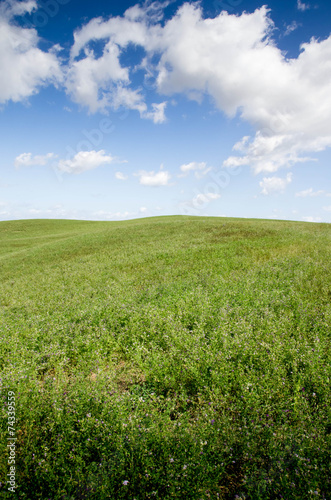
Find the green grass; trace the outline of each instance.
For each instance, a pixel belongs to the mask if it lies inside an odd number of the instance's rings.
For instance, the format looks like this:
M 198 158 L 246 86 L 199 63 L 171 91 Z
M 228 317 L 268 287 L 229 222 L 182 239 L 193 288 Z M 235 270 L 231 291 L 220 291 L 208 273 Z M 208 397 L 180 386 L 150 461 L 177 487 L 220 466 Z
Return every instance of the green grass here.
M 0 222 L 0 261 L 1 288 L 0 307 L 1 419 L 0 498 L 39 499 L 195 499 L 331 499 L 330 464 L 331 439 L 330 392 L 331 357 L 330 346 L 330 225 L 262 220 L 191 217 L 160 217 L 124 222 L 89 222 L 46 220 Z M 16 495 L 8 492 L 7 391 L 16 392 L 17 439 L 16 454 Z

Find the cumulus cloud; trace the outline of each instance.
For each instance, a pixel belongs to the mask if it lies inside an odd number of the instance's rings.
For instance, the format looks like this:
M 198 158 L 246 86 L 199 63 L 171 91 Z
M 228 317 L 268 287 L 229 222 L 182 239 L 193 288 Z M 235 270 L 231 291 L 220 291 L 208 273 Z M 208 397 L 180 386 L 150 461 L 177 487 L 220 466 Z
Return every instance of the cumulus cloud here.
M 266 195 L 283 192 L 288 184 L 291 183 L 292 179 L 292 174 L 290 173 L 288 174 L 287 174 L 286 178 L 274 177 L 264 177 L 262 181 L 259 183 L 261 188 L 262 188 L 262 194 Z
M 331 205 L 323 207 L 323 210 L 329 212 L 331 212 Z
M 143 118 L 147 118 L 152 119 L 154 123 L 163 123 L 166 121 L 165 110 L 167 103 L 165 100 L 164 102 L 158 103 L 153 103 L 152 106 L 152 111 L 147 111 L 143 114 L 142 115 Z
M 99 111 L 103 112 L 110 108 L 117 109 L 122 106 L 130 110 L 135 110 L 139 112 L 141 118 L 150 119 L 155 123 L 162 123 L 166 120 L 165 115 L 166 102 L 157 103 L 153 103 L 150 111 L 144 100 L 144 96 L 141 93 L 141 89 L 133 89 L 129 87 L 130 82 L 129 69 L 120 65 L 120 57 L 121 53 L 120 49 L 113 41 L 109 41 L 104 48 L 102 56 L 97 58 L 93 51 L 85 48 L 85 57 L 77 61 L 72 61 L 69 68 L 66 83 L 66 88 L 73 101 L 88 108 L 91 113 Z
M 76 154 L 72 159 L 62 160 L 59 161 L 57 167 L 59 171 L 64 172 L 70 174 L 79 174 L 86 171 L 94 169 L 102 165 L 112 163 L 114 159 L 112 156 L 106 154 L 104 150 L 97 151 L 91 150 L 93 151 L 81 151 Z
M 111 41 L 105 45 L 102 57 L 97 58 L 92 50 L 85 48 L 85 57 L 77 61 L 73 61 L 70 66 L 67 77 L 66 84 L 67 91 L 73 100 L 77 103 L 88 107 L 91 113 L 104 109 L 110 105 L 112 96 L 114 91 L 114 85 L 118 82 L 129 83 L 129 73 L 127 68 L 123 68 L 119 61 L 120 51 L 117 45 Z
M 72 64 L 84 65 L 85 59 L 96 59 L 89 48 L 90 42 L 96 40 L 105 42 L 104 55 L 110 43 L 124 50 L 130 43 L 143 47 L 146 53 L 140 67 L 148 76 L 155 75 L 155 88 L 161 94 L 171 96 L 177 93 L 185 93 L 188 98 L 197 100 L 208 94 L 212 97 L 217 108 L 231 117 L 238 116 L 256 126 L 256 135 L 247 139 L 239 156 L 232 156 L 225 161 L 225 166 L 250 165 L 255 173 L 264 172 L 275 172 L 279 169 L 312 159 L 310 155 L 331 146 L 330 122 L 331 118 L 331 95 L 329 89 L 331 74 L 331 36 L 324 40 L 313 39 L 301 46 L 301 52 L 297 58 L 288 59 L 272 40 L 273 25 L 268 9 L 264 6 L 251 13 L 231 15 L 224 11 L 214 18 L 203 18 L 202 11 L 198 4 L 185 3 L 178 9 L 177 14 L 163 24 L 148 18 L 147 7 L 137 6 L 130 8 L 123 16 L 104 20 L 100 18 L 91 21 L 76 33 L 72 53 L 73 60 L 83 53 L 86 57 Z M 139 111 L 142 117 L 150 117 L 156 122 L 163 122 L 163 115 L 148 115 L 142 94 L 129 88 L 127 68 L 117 67 L 113 77 L 122 76 L 121 89 L 126 88 L 127 96 L 120 96 L 122 89 L 111 98 Z M 111 75 L 101 82 L 91 75 L 95 86 L 93 103 L 106 104 L 103 86 Z M 298 1 L 298 9 L 307 9 L 309 5 Z M 157 64 L 152 63 L 154 55 L 158 55 Z M 290 31 L 298 26 L 292 23 Z M 103 55 L 100 60 L 97 64 L 103 64 Z
M 224 12 L 213 19 L 202 19 L 201 10 L 196 6 L 185 4 L 178 12 L 176 16 L 165 25 L 159 44 L 163 48 L 157 81 L 159 91 L 168 94 L 196 91 L 208 93 L 214 98 L 216 106 L 231 117 L 238 113 L 257 128 L 256 136 L 247 140 L 242 156 L 229 158 L 224 166 L 251 165 L 255 173 L 262 172 L 274 172 L 283 167 L 288 167 L 296 163 L 312 160 L 306 153 L 321 151 L 331 145 L 330 123 L 331 115 L 331 99 L 329 89 L 331 74 L 330 56 L 331 52 L 331 37 L 321 41 L 314 40 L 302 45 L 299 58 L 288 60 L 271 40 L 272 23 L 266 8 L 257 9 L 254 13 L 232 16 Z
M 151 119 L 155 123 L 163 123 L 166 119 L 165 114 L 166 102 L 158 103 L 160 104 L 152 103 L 152 111 L 148 111 L 148 108 L 140 91 L 141 90 L 133 90 L 129 88 L 121 86 L 118 86 L 113 94 L 112 99 L 111 106 L 117 109 L 121 106 L 133 110 L 137 110 L 142 118 Z
M 144 47 L 150 44 L 150 40 L 158 37 L 160 30 L 159 22 L 164 18 L 164 9 L 176 0 L 146 2 L 142 5 L 135 5 L 127 9 L 123 16 L 111 17 L 106 20 L 101 17 L 95 18 L 91 20 L 81 28 L 74 32 L 74 43 L 71 50 L 71 58 L 76 59 L 91 41 L 104 41 L 111 40 L 120 47 L 126 48 L 130 43 Z
M 57 156 L 53 153 L 49 153 L 45 155 L 38 155 L 32 156 L 32 153 L 23 153 L 18 156 L 15 159 L 14 163 L 17 168 L 21 167 L 38 166 L 42 166 L 46 165 L 49 161 L 49 160 L 54 158 Z
M 139 176 L 139 183 L 146 186 L 150 186 L 154 187 L 161 186 L 168 186 L 171 176 L 169 172 L 163 170 L 163 166 L 162 165 L 160 169 L 158 172 L 152 171 L 149 172 L 142 170 L 136 174 L 134 174 Z
M 162 97 L 183 93 L 190 99 L 201 100 L 207 95 L 211 97 L 217 109 L 232 117 L 239 117 L 253 125 L 256 133 L 237 143 L 234 154 L 225 160 L 224 165 L 230 167 L 249 165 L 255 173 L 272 172 L 314 159 L 314 154 L 331 146 L 331 95 L 330 91 L 331 71 L 331 36 L 323 40 L 312 39 L 302 45 L 298 58 L 288 58 L 272 39 L 274 27 L 269 9 L 264 6 L 251 13 L 244 12 L 239 16 L 223 11 L 213 18 L 204 18 L 200 3 L 184 3 L 170 20 L 161 22 L 164 8 L 170 2 L 148 2 L 128 8 L 123 16 L 93 19 L 80 29 L 75 31 L 70 60 L 66 69 L 65 87 L 72 100 L 94 112 L 107 112 L 122 106 L 137 111 L 142 118 L 161 123 L 165 121 L 166 100 L 148 105 L 144 89 L 132 87 L 132 73 L 138 69 L 153 80 L 153 87 Z M 55 50 L 45 53 L 37 47 L 39 39 L 35 30 L 16 27 L 10 20 L 15 13 L 34 10 L 36 4 L 32 1 L 18 3 L 13 0 L 6 0 L 2 4 L 3 15 L 0 24 L 0 63 L 3 70 L 0 77 L 0 101 L 20 100 L 38 91 L 39 86 L 61 80 L 61 70 Z M 144 49 L 141 64 L 134 67 L 126 66 L 122 56 L 130 44 Z M 298 0 L 298 9 L 306 11 L 309 5 Z M 288 29 L 293 29 L 297 26 L 292 23 Z
M 150 119 L 156 124 L 163 123 L 166 119 L 165 114 L 166 102 L 152 103 L 150 111 L 140 89 L 131 89 L 130 68 L 121 66 L 120 58 L 122 51 L 131 43 L 137 45 L 145 46 L 150 23 L 159 21 L 162 10 L 170 2 L 155 2 L 143 8 L 137 5 L 130 8 L 126 11 L 123 17 L 112 17 L 106 21 L 101 18 L 92 19 L 89 23 L 74 33 L 74 44 L 71 50 L 71 58 L 66 85 L 67 91 L 74 101 L 88 108 L 91 113 L 98 111 L 106 111 L 110 108 L 116 109 L 122 106 L 139 112 L 141 118 Z M 89 46 L 91 41 L 98 41 L 104 44 L 102 54 L 99 58 Z
M 18 0 L 4 0 L 0 6 L 0 15 L 5 18 L 11 19 L 15 16 L 21 16 L 27 13 L 29 14 L 37 9 L 37 2 L 34 0 L 16 1 Z
M 103 41 L 111 40 L 119 46 L 126 47 L 129 43 L 144 46 L 146 41 L 148 28 L 144 15 L 140 15 L 143 8 L 137 5 L 126 11 L 123 17 L 110 17 L 107 21 L 100 17 L 91 20 L 81 28 L 74 32 L 74 43 L 71 49 L 71 59 L 73 60 L 79 56 L 84 49 L 88 46 L 91 41 Z
M 11 100 L 17 102 L 24 100 L 38 92 L 41 87 L 52 83 L 56 85 L 62 80 L 62 72 L 57 55 L 59 47 L 55 46 L 48 52 L 43 51 L 37 47 L 40 41 L 36 29 L 29 29 L 18 26 L 13 23 L 13 17 L 22 15 L 26 13 L 31 13 L 38 5 L 33 1 L 19 2 L 12 0 L 6 0 L 1 3 L 0 10 L 0 65 L 1 69 L 0 78 L 0 103 L 4 103 Z
M 301 163 L 316 160 L 310 156 L 301 156 L 301 152 L 315 152 L 322 151 L 326 147 L 331 145 L 331 137 L 314 138 L 310 139 L 306 136 L 302 134 L 269 134 L 265 135 L 259 130 L 251 141 L 248 140 L 242 148 L 243 156 L 231 156 L 224 161 L 224 166 L 230 168 L 234 168 L 245 165 L 250 166 L 255 174 L 263 172 L 275 172 L 281 168 L 289 167 L 297 163 Z
M 52 166 L 56 173 L 68 173 L 79 174 L 88 170 L 94 169 L 104 164 L 117 163 L 125 163 L 127 160 L 121 160 L 108 154 L 106 154 L 104 150 L 97 151 L 91 150 L 93 151 L 81 151 L 74 155 L 73 158 L 56 160 L 57 156 L 53 153 L 49 153 L 45 155 L 37 155 L 33 156 L 32 153 L 23 153 L 17 156 L 14 161 L 15 168 L 23 167 L 42 166 L 48 165 L 52 160 Z M 121 172 L 116 172 L 115 177 L 120 180 L 127 180 L 129 177 Z

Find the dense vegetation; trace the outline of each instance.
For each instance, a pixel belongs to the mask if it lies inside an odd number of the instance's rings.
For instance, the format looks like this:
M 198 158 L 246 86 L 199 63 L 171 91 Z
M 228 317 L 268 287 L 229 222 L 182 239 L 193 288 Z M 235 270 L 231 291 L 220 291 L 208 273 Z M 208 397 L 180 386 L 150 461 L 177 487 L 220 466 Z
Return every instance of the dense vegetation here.
M 39 499 L 225 499 L 331 499 L 330 462 L 331 438 L 330 365 L 330 225 L 275 221 L 193 217 L 161 217 L 119 223 L 39 220 L 0 222 L 0 262 L 1 292 L 0 312 L 1 418 L 0 498 Z M 8 492 L 7 403 L 8 390 L 16 394 L 17 440 L 16 452 L 17 494 Z

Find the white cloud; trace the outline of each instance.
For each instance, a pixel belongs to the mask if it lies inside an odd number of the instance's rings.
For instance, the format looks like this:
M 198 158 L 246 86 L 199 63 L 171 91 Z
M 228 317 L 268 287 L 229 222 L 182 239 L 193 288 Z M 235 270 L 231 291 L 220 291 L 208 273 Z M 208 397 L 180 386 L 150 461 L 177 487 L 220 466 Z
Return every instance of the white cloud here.
M 141 9 L 139 5 L 127 10 L 123 17 L 112 17 L 105 22 L 101 17 L 92 19 L 80 29 L 74 32 L 74 43 L 71 49 L 71 59 L 73 60 L 79 56 L 82 50 L 86 48 L 91 41 L 111 40 L 119 46 L 126 47 L 131 42 L 137 45 L 145 46 L 147 36 L 147 25 L 143 16 L 131 16 L 132 9 Z
M 310 140 L 306 135 L 300 134 L 272 134 L 271 132 L 266 135 L 262 132 L 258 131 L 253 140 L 247 143 L 244 156 L 239 157 L 235 156 L 231 156 L 224 161 L 223 165 L 230 168 L 244 165 L 251 166 L 255 174 L 263 172 L 275 172 L 281 168 L 289 167 L 297 163 L 301 163 L 311 161 L 317 161 L 309 156 L 300 156 L 300 152 L 315 152 L 322 151 L 326 147 L 331 145 L 331 137 L 311 138 Z
M 23 153 L 21 154 L 15 158 L 15 162 L 14 163 L 16 168 L 20 167 L 39 166 L 43 166 L 47 164 L 49 160 L 56 157 L 57 156 L 53 153 L 49 153 L 45 155 L 40 155 L 32 156 L 32 153 Z
M 59 159 L 56 163 L 53 161 L 52 165 L 55 171 L 61 172 L 78 174 L 88 170 L 92 170 L 104 164 L 117 163 L 123 163 L 127 161 L 122 161 L 115 157 L 106 154 L 104 150 L 97 151 L 91 150 L 93 151 L 80 151 L 72 159 Z M 49 153 L 45 155 L 38 155 L 32 156 L 32 153 L 22 153 L 15 158 L 14 164 L 17 168 L 21 167 L 42 166 L 49 164 L 49 161 L 58 157 L 53 153 Z M 125 180 L 129 177 L 121 172 L 116 172 L 115 175 L 116 179 Z
M 140 207 L 139 211 L 141 214 L 145 214 L 147 212 L 147 208 L 145 207 Z
M 302 25 L 298 23 L 295 21 L 291 21 L 293 22 L 286 26 L 286 29 L 284 33 L 284 36 L 287 36 L 294 31 L 300 27 Z
M 307 216 L 305 217 L 303 217 L 302 220 L 308 222 L 320 222 L 323 220 L 319 217 Z
M 155 123 L 163 123 L 166 119 L 165 114 L 166 102 L 153 103 L 149 111 L 140 89 L 130 89 L 130 76 L 128 67 L 123 67 L 120 62 L 121 50 L 126 48 L 129 43 L 145 46 L 148 30 L 148 26 L 151 20 L 155 22 L 159 20 L 162 10 L 169 2 L 155 2 L 143 8 L 137 5 L 127 10 L 123 17 L 115 17 L 105 21 L 101 18 L 92 19 L 89 23 L 74 33 L 74 44 L 71 50 L 71 59 L 66 86 L 69 94 L 75 102 L 87 107 L 91 113 L 98 111 L 105 111 L 109 108 L 116 109 L 121 106 L 138 111 L 142 118 L 150 119 Z M 101 57 L 97 57 L 89 45 L 92 40 L 105 43 Z M 85 57 L 77 60 L 82 51 Z
M 212 167 L 207 167 L 207 164 L 204 162 L 192 162 L 190 163 L 181 165 L 180 168 L 182 174 L 179 174 L 178 177 L 185 177 L 190 173 L 188 172 L 194 171 L 195 173 L 196 178 L 200 179 L 201 178 L 207 174 L 211 169 L 212 171 Z
M 331 212 L 331 205 L 323 207 L 323 210 L 329 212 Z
M 152 111 L 146 111 L 142 116 L 143 118 L 147 118 L 152 119 L 154 123 L 158 124 L 159 123 L 163 123 L 166 121 L 165 110 L 167 103 L 165 100 L 164 102 L 160 103 L 153 103 L 152 106 Z
M 72 159 L 64 160 L 59 160 L 57 167 L 61 172 L 77 174 L 90 170 L 94 169 L 102 165 L 112 163 L 114 159 L 111 155 L 106 155 L 104 150 L 97 151 L 91 150 L 93 151 L 82 151 L 77 153 Z
M 0 11 L 0 65 L 1 69 L 0 78 L 0 103 L 4 103 L 11 100 L 15 102 L 22 101 L 37 93 L 40 87 L 47 85 L 51 83 L 56 84 L 62 80 L 62 73 L 56 53 L 60 47 L 55 46 L 49 52 L 45 52 L 38 48 L 39 38 L 36 29 L 31 29 L 23 28 L 13 24 L 11 19 L 15 16 L 31 13 L 36 7 L 36 2 L 32 1 L 22 2 L 17 2 L 13 0 L 6 0 L 1 4 Z
M 228 158 L 225 162 L 225 166 L 250 165 L 254 172 L 275 172 L 280 168 L 311 160 L 311 154 L 331 146 L 330 122 L 331 118 L 331 94 L 329 90 L 331 75 L 331 36 L 324 40 L 313 39 L 301 46 L 301 52 L 297 58 L 288 59 L 283 51 L 276 47 L 272 39 L 273 23 L 265 5 L 251 13 L 231 15 L 224 11 L 214 18 L 204 19 L 199 4 L 184 3 L 174 16 L 162 25 L 159 21 L 163 16 L 161 3 L 146 4 L 128 9 L 123 16 L 104 20 L 100 18 L 94 19 L 75 32 L 69 72 L 68 89 L 76 101 L 89 107 L 89 111 L 104 110 L 112 106 L 124 106 L 138 111 L 142 118 L 152 119 L 156 124 L 164 121 L 165 102 L 152 105 L 152 111 L 148 110 L 141 90 L 131 88 L 130 69 L 121 65 L 120 56 L 130 43 L 144 48 L 146 53 L 139 67 L 148 78 L 155 77 L 155 87 L 160 94 L 172 96 L 177 93 L 185 93 L 189 99 L 200 99 L 207 94 L 211 96 L 217 108 L 233 118 L 236 114 L 256 127 L 256 136 L 241 143 L 241 155 Z M 104 44 L 103 54 L 97 58 L 90 46 L 93 40 Z M 287 29 L 287 33 L 294 30 L 297 26 L 294 21 Z M 307 9 L 309 5 L 299 1 L 298 8 Z M 156 54 L 158 61 L 155 65 L 153 58 Z
M 129 69 L 120 65 L 120 57 L 121 53 L 120 49 L 113 41 L 109 41 L 104 48 L 102 57 L 97 58 L 92 50 L 85 48 L 85 57 L 77 61 L 72 61 L 70 65 L 66 82 L 66 88 L 68 93 L 75 102 L 88 108 L 91 113 L 99 111 L 105 111 L 109 108 L 117 109 L 122 106 L 130 110 L 135 110 L 139 112 L 141 118 L 150 119 L 155 123 L 162 123 L 166 120 L 165 115 L 166 102 L 156 103 L 151 104 L 153 109 L 149 110 L 140 89 L 131 89 L 128 85 L 130 84 Z
M 37 9 L 37 2 L 34 0 L 17 1 L 15 0 L 4 0 L 0 6 L 0 15 L 5 18 L 10 19 L 16 16 L 21 16 L 27 13 L 31 14 L 30 13 Z
M 297 58 L 287 59 L 284 53 L 276 47 L 271 38 L 273 25 L 265 6 L 250 14 L 244 13 L 238 16 L 224 12 L 212 19 L 203 19 L 200 7 L 185 3 L 149 43 L 149 47 L 158 47 L 162 54 L 158 69 L 157 83 L 159 92 L 167 94 L 196 91 L 211 94 L 217 107 L 232 117 L 237 113 L 256 127 L 258 133 L 251 139 L 246 138 L 239 144 L 243 155 L 227 159 L 224 166 L 250 165 L 255 173 L 264 172 L 275 172 L 281 168 L 312 160 L 310 155 L 331 146 L 330 124 L 331 120 L 331 94 L 329 90 L 331 75 L 331 36 L 324 40 L 313 39 L 301 46 L 301 52 Z
M 323 190 L 314 191 L 313 188 L 309 188 L 309 189 L 298 192 L 294 195 L 297 197 L 312 197 L 323 196 L 327 196 L 330 194 Z
M 191 162 L 191 163 L 181 165 L 180 168 L 181 171 L 186 174 L 191 171 L 194 170 L 200 170 L 205 168 L 206 167 L 206 163 L 204 162 L 199 163 L 195 162 Z
M 166 119 L 165 114 L 165 110 L 167 103 L 163 102 L 158 104 L 154 103 L 152 105 L 152 111 L 148 111 L 148 107 L 144 101 L 144 99 L 139 90 L 133 90 L 129 88 L 121 86 L 118 86 L 114 92 L 110 105 L 116 109 L 122 106 L 132 110 L 137 110 L 142 118 L 151 119 L 155 123 L 163 123 Z
M 81 28 L 74 32 L 74 44 L 71 50 L 71 58 L 74 59 L 79 56 L 81 52 L 91 41 L 104 40 L 113 40 L 117 45 L 126 48 L 131 42 L 135 45 L 146 46 L 149 39 L 158 36 L 159 29 L 157 24 L 164 18 L 164 8 L 177 0 L 169 0 L 167 1 L 153 1 L 155 2 L 145 1 L 143 7 L 137 4 L 127 9 L 123 16 L 111 17 L 106 21 L 100 17 L 91 20 Z
M 217 107 L 232 117 L 239 113 L 242 118 L 254 124 L 257 130 L 256 136 L 248 141 L 243 151 L 243 157 L 229 159 L 229 163 L 252 165 L 254 172 L 275 172 L 280 168 L 311 160 L 309 154 L 321 151 L 331 146 L 331 137 L 329 124 L 331 120 L 331 95 L 329 91 L 329 82 L 331 78 L 331 36 L 323 41 L 314 39 L 302 45 L 298 58 L 287 59 L 285 54 L 277 48 L 271 38 L 273 26 L 267 7 L 262 7 L 254 12 L 231 16 L 225 11 L 213 19 L 203 19 L 199 5 L 186 3 L 178 9 L 177 14 L 162 27 L 158 25 L 144 31 L 144 46 L 150 57 L 157 52 L 161 54 L 157 69 L 156 85 L 159 92 L 170 96 L 176 93 L 186 93 L 188 97 L 199 93 L 211 95 Z
M 268 9 L 264 6 L 251 13 L 232 15 L 225 11 L 213 18 L 204 18 L 199 3 L 184 3 L 172 18 L 162 23 L 163 9 L 169 2 L 149 2 L 129 8 L 122 17 L 113 17 L 107 20 L 97 17 L 75 32 L 70 61 L 67 68 L 65 86 L 73 101 L 88 108 L 90 112 L 105 111 L 123 106 L 139 112 L 141 117 L 159 123 L 165 122 L 166 101 L 147 106 L 143 89 L 132 88 L 131 73 L 138 68 L 148 76 L 155 76 L 154 87 L 159 94 L 172 96 L 180 92 L 195 100 L 210 95 L 217 108 L 231 117 L 238 116 L 255 126 L 256 134 L 237 143 L 238 156 L 231 156 L 224 162 L 225 166 L 249 165 L 255 173 L 271 172 L 313 159 L 314 154 L 331 146 L 331 95 L 330 91 L 331 69 L 331 36 L 323 40 L 312 39 L 302 45 L 299 57 L 289 59 L 272 41 L 273 25 Z M 0 80 L 0 101 L 20 100 L 38 91 L 39 86 L 61 80 L 61 70 L 55 52 L 44 52 L 37 48 L 39 40 L 36 31 L 15 26 L 9 20 L 15 9 L 35 9 L 35 2 L 19 3 L 6 0 L 2 9 L 7 12 L 0 22 L 0 62 L 2 69 Z M 145 49 L 143 62 L 132 68 L 125 66 L 121 56 L 130 44 Z M 305 10 L 309 5 L 298 0 L 298 9 Z M 94 49 L 94 42 L 101 44 L 101 56 Z
M 283 192 L 288 184 L 291 183 L 292 179 L 292 174 L 290 173 L 288 174 L 287 174 L 286 178 L 274 177 L 264 177 L 262 181 L 259 184 L 262 189 L 262 194 L 266 195 Z
M 115 175 L 116 179 L 125 181 L 126 180 L 128 179 L 128 176 L 119 171 L 115 173 Z
M 168 186 L 171 176 L 169 172 L 163 170 L 163 166 L 161 166 L 159 172 L 151 171 L 149 172 L 142 170 L 136 174 L 134 174 L 139 176 L 139 183 L 146 186 L 154 186 L 152 187 L 161 186 Z
M 301 11 L 305 11 L 310 9 L 311 7 L 310 5 L 305 3 L 300 0 L 297 0 L 297 9 Z
M 119 62 L 120 52 L 119 47 L 110 40 L 104 48 L 103 55 L 97 58 L 92 50 L 85 48 L 85 57 L 77 61 L 72 61 L 68 71 L 66 83 L 67 92 L 76 103 L 87 106 L 92 113 L 104 109 L 111 104 L 112 93 L 114 92 L 114 84 L 121 82 L 129 83 L 129 73 L 127 68 L 123 68 Z

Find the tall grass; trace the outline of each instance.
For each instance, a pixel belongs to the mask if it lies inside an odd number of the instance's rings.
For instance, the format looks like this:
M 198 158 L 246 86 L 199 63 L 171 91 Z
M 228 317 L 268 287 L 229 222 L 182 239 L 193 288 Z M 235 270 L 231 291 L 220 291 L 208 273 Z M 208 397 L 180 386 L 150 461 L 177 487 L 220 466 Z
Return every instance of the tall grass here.
M 209 499 L 331 499 L 330 466 L 331 431 L 330 404 L 330 224 L 319 224 L 216 218 L 162 217 L 117 223 L 65 221 L 16 221 L 0 223 L 1 300 L 0 305 L 0 355 L 2 390 L 1 420 L 0 497 L 26 499 Z M 15 391 L 17 424 L 16 468 L 17 494 L 8 492 L 7 391 Z

